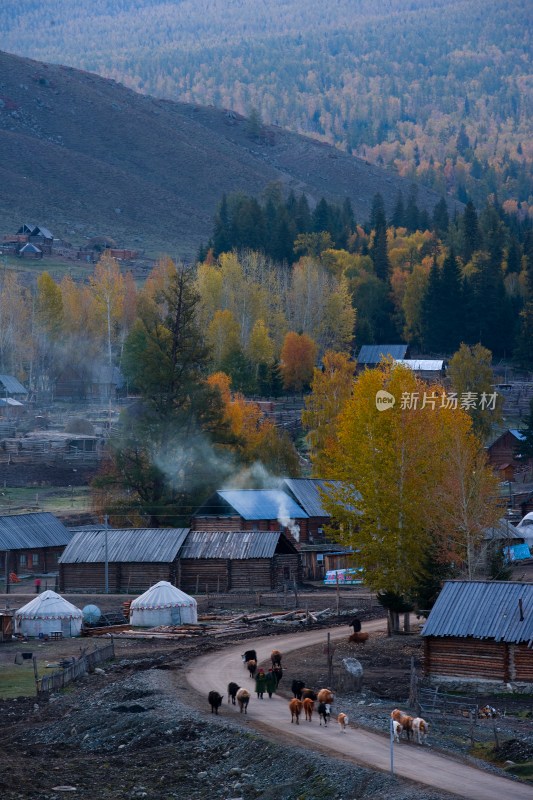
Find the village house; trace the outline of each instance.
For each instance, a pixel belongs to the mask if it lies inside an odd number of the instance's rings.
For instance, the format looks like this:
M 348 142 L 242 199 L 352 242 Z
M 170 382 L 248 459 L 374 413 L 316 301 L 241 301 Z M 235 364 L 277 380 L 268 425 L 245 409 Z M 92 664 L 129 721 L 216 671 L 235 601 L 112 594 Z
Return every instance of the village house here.
M 440 382 L 446 377 L 446 362 L 442 359 L 396 359 L 395 363 L 405 366 L 412 370 L 417 377 L 430 382 Z
M 7 398 L 12 398 L 21 402 L 25 401 L 28 396 L 28 391 L 17 379 L 9 375 L 0 374 L 0 397 Z
M 109 591 L 113 593 L 145 591 L 150 586 L 162 580 L 176 585 L 178 553 L 188 533 L 189 528 L 157 528 L 101 529 L 87 529 L 75 532 L 59 563 L 59 585 L 61 591 L 70 592 L 80 591 L 93 592 L 105 592 L 106 556 L 107 560 Z
M 23 575 L 54 573 L 58 571 L 58 560 L 73 536 L 59 519 L 49 512 L 38 513 L 5 515 L 0 516 L 0 574 L 5 575 L 12 573 L 19 577 Z
M 356 371 L 359 372 L 367 368 L 372 369 L 377 367 L 383 358 L 391 358 L 396 361 L 408 358 L 408 344 L 384 344 L 382 345 L 363 345 L 360 349 L 357 359 L 357 364 Z
M 513 689 L 530 693 L 533 689 L 533 584 L 505 581 L 446 581 L 422 631 L 424 643 L 424 674 L 434 683 L 451 686 L 460 690 L 480 691 Z
M 327 571 L 335 569 L 342 569 L 353 566 L 353 550 L 328 540 L 325 530 L 327 526 L 331 525 L 331 518 L 323 505 L 323 494 L 329 494 L 330 488 L 341 485 L 336 481 L 327 481 L 319 479 L 284 479 L 281 488 L 308 514 L 307 525 L 307 542 L 299 544 L 299 549 L 302 559 L 302 571 L 304 579 L 316 581 L 324 578 Z
M 520 431 L 516 429 L 508 429 L 492 442 L 486 449 L 488 462 L 502 481 L 512 481 L 525 480 L 533 468 L 533 459 L 527 458 L 523 458 L 520 454 L 520 446 L 525 440 L 525 435 Z
M 291 587 L 301 580 L 300 559 L 295 545 L 280 531 L 249 530 L 241 531 L 211 531 L 191 530 L 179 554 L 177 584 L 183 591 L 195 593 L 201 592 L 262 591 Z
M 277 490 L 224 490 L 218 491 L 205 501 L 194 514 L 191 520 L 191 530 L 227 530 L 231 531 L 242 530 L 282 531 L 299 550 L 299 545 L 309 542 L 308 535 L 308 515 L 285 491 Z
M 104 592 L 105 586 L 106 553 L 109 591 L 118 593 L 143 591 L 156 582 L 164 580 L 187 592 L 195 593 L 268 590 L 292 585 L 301 579 L 300 560 L 297 550 L 284 534 L 279 531 L 192 531 L 188 529 L 96 529 L 91 527 L 76 532 L 61 558 L 59 566 L 59 584 L 62 591 Z

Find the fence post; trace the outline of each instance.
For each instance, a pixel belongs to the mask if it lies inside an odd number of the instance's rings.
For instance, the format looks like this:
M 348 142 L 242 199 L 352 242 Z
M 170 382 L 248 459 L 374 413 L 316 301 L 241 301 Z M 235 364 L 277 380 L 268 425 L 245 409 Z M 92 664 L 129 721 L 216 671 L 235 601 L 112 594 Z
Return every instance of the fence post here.
M 36 694 L 39 695 L 39 682 L 37 666 L 37 658 L 34 656 L 32 660 L 33 662 L 34 675 L 36 687 Z

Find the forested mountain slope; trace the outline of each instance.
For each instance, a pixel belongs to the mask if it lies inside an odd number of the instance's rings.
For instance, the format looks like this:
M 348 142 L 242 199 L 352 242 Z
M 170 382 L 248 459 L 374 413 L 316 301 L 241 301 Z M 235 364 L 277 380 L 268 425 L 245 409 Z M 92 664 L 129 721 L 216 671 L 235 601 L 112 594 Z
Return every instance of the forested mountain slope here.
M 67 67 L 48 65 L 0 52 L 0 232 L 12 231 L 23 222 L 40 223 L 62 236 L 103 234 L 157 251 L 190 257 L 211 234 L 214 215 L 222 194 L 238 191 L 259 195 L 271 181 L 279 181 L 288 189 L 306 193 L 313 204 L 323 196 L 338 202 L 349 196 L 358 222 L 368 221 L 373 195 L 380 191 L 390 212 L 400 187 L 406 197 L 412 183 L 316 141 L 277 128 L 257 125 L 239 116 L 216 109 L 155 99 L 132 91 L 107 79 Z M 431 213 L 440 195 L 420 187 L 417 204 Z
M 161 97 L 233 109 L 247 115 L 255 107 L 265 121 L 339 145 L 367 159 L 411 177 L 417 176 L 440 193 L 450 191 L 465 201 L 468 194 L 480 206 L 489 193 L 497 192 L 500 200 L 530 201 L 533 151 L 530 52 L 531 4 L 528 0 L 334 0 L 180 0 L 76 0 L 3 0 L 0 15 L 3 48 L 20 54 L 84 68 L 118 80 L 132 88 Z

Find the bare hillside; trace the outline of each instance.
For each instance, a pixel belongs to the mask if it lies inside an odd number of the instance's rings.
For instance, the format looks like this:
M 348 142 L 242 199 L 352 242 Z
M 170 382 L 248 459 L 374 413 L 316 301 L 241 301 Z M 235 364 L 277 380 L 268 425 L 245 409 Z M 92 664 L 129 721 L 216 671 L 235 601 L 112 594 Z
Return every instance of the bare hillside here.
M 335 202 L 349 195 L 358 221 L 367 221 L 373 194 L 381 192 L 390 210 L 401 187 L 406 197 L 411 183 L 332 147 L 272 126 L 264 126 L 256 136 L 246 118 L 219 109 L 161 100 L 136 93 L 111 80 L 59 65 L 49 65 L 0 52 L 0 232 L 11 231 L 24 221 L 47 226 L 57 235 L 73 239 L 100 234 L 156 252 L 192 257 L 200 243 L 208 239 L 216 206 L 223 192 L 241 191 L 259 195 L 270 181 L 281 181 L 286 188 L 306 193 L 312 203 L 322 196 Z M 417 203 L 431 211 L 440 196 L 421 186 Z

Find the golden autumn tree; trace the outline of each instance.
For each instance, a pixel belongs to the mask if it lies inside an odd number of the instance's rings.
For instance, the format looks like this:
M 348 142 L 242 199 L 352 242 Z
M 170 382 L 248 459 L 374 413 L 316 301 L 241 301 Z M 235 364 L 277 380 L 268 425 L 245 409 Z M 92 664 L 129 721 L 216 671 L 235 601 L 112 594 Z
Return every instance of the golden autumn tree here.
M 223 372 L 218 372 L 209 376 L 207 381 L 210 386 L 219 390 L 224 406 L 224 417 L 230 428 L 232 436 L 231 448 L 241 463 L 247 465 L 257 462 L 262 463 L 271 474 L 278 476 L 298 477 L 300 472 L 298 455 L 291 441 L 285 431 L 279 431 L 271 420 L 266 418 L 257 403 L 249 401 L 239 392 L 231 393 L 231 378 Z
M 117 339 L 122 322 L 126 289 L 124 277 L 122 276 L 118 262 L 105 251 L 95 267 L 94 275 L 90 277 L 89 282 L 94 303 L 94 310 L 100 321 L 102 330 L 105 331 L 105 342 L 109 367 L 113 367 L 113 346 Z
M 350 396 L 354 374 L 355 364 L 346 353 L 327 351 L 322 360 L 322 367 L 314 367 L 310 393 L 305 399 L 305 409 L 302 413 L 302 422 L 308 430 L 307 440 L 309 444 L 314 477 L 323 478 L 333 477 L 334 468 L 328 461 L 328 453 L 336 434 L 337 417 Z
M 223 362 L 233 354 L 240 351 L 240 328 L 233 314 L 229 309 L 216 311 L 207 329 L 206 340 L 211 350 L 214 364 L 219 368 Z
M 285 388 L 291 390 L 300 391 L 309 384 L 313 376 L 313 371 L 316 361 L 318 348 L 314 340 L 306 334 L 298 334 L 290 330 L 286 335 L 282 346 L 280 367 Z
M 435 546 L 459 553 L 468 537 L 457 514 L 452 516 L 451 509 L 460 502 L 462 488 L 458 479 L 460 461 L 465 495 L 469 491 L 476 495 L 478 506 L 490 498 L 490 484 L 479 485 L 479 476 L 473 474 L 481 466 L 474 457 L 475 447 L 480 445 L 472 434 L 471 423 L 466 411 L 449 403 L 441 387 L 429 386 L 416 378 L 408 368 L 384 361 L 379 369 L 364 371 L 354 383 L 352 394 L 339 414 L 336 436 L 328 448 L 327 456 L 334 468 L 334 477 L 343 483 L 333 488 L 324 503 L 329 512 L 340 524 L 340 541 L 354 547 L 369 587 L 408 598 L 423 577 L 428 556 Z M 448 513 L 437 514 L 436 506 L 443 500 L 443 493 L 449 493 Z M 488 513 L 479 520 L 483 523 L 493 518 Z M 470 518 L 475 514 L 475 506 L 472 500 Z

